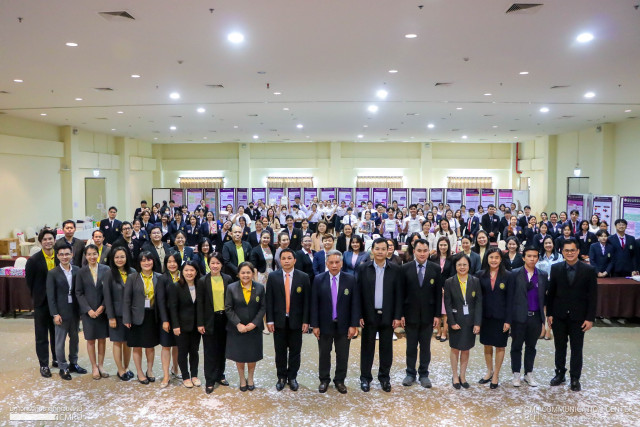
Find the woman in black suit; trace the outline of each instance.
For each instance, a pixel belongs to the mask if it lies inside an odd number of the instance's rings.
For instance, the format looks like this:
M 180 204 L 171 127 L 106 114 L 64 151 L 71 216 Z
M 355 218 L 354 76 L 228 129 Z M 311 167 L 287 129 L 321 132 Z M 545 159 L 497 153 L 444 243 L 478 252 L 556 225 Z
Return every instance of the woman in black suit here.
M 113 347 L 113 355 L 117 368 L 117 375 L 120 380 L 124 381 L 128 381 L 133 378 L 133 373 L 128 369 L 131 356 L 131 350 L 127 344 L 127 329 L 123 322 L 123 308 L 124 286 L 129 275 L 136 275 L 135 269 L 131 267 L 131 261 L 127 249 L 123 247 L 114 247 L 109 256 L 109 265 L 110 269 L 105 276 L 103 283 L 104 302 L 105 308 L 109 322 L 109 337 Z
M 501 250 L 497 248 L 489 248 L 487 255 L 487 261 L 477 276 L 480 281 L 482 293 L 482 326 L 480 334 L 480 341 L 484 346 L 484 355 L 487 368 L 487 374 L 479 380 L 480 384 L 490 383 L 490 389 L 498 388 L 499 375 L 505 354 L 505 349 L 508 339 L 511 320 L 509 303 L 512 299 L 512 285 L 510 281 L 510 274 L 504 267 Z M 495 346 L 495 366 L 493 362 L 493 350 Z
M 554 239 L 556 240 L 554 241 L 556 252 L 561 253 L 563 245 L 565 240 L 567 240 L 572 237 L 572 228 L 571 224 L 569 224 L 565 223 L 562 227 L 561 231 L 561 235 L 560 235 Z
M 344 254 L 351 247 L 350 242 L 353 237 L 353 227 L 349 224 L 345 224 L 343 228 L 342 233 L 338 236 L 336 244 L 336 249 Z
M 174 241 L 175 245 L 172 249 L 180 254 L 181 259 L 183 263 L 193 259 L 194 253 L 193 248 L 186 246 L 187 238 L 187 234 L 183 231 L 177 231 L 174 236 Z
M 178 348 L 173 329 L 170 325 L 171 321 L 168 303 L 169 294 L 172 288 L 176 286 L 181 277 L 181 270 L 182 260 L 179 253 L 174 250 L 170 250 L 166 255 L 164 259 L 164 272 L 162 276 L 163 280 L 166 305 L 165 309 L 169 318 L 167 321 L 169 325 L 165 330 L 164 323 L 159 332 L 159 339 L 161 347 L 161 358 L 164 375 L 161 384 L 162 388 L 167 387 L 171 377 L 179 379 L 183 378 L 178 372 Z M 172 360 L 173 364 L 171 371 L 169 371 L 169 366 Z
M 243 262 L 238 267 L 238 276 L 240 280 L 229 285 L 225 298 L 225 309 L 228 320 L 227 331 L 226 358 L 235 361 L 240 379 L 240 391 L 255 390 L 254 375 L 256 362 L 263 358 L 263 340 L 260 325 L 265 314 L 265 288 L 260 283 L 253 281 L 254 266 L 249 262 Z M 248 377 L 245 377 L 245 364 L 248 369 Z
M 547 236 L 550 235 L 548 226 L 547 222 L 541 222 L 539 225 L 539 232 L 534 236 L 532 241 L 526 245 L 528 246 L 531 245 L 539 251 L 542 247 L 542 243 Z
M 522 256 L 519 252 L 519 243 L 516 237 L 512 236 L 512 237 L 507 238 L 506 245 L 507 251 L 503 257 L 503 262 L 504 268 L 508 271 L 524 266 L 524 262 Z
M 267 280 L 270 273 L 276 269 L 276 261 L 274 256 L 275 252 L 275 248 L 270 243 L 270 233 L 265 230 L 260 234 L 260 244 L 251 250 L 248 261 L 252 263 L 256 269 L 254 279 L 266 287 Z M 268 336 L 270 333 L 267 327 L 266 316 L 263 320 L 263 333 Z
M 484 265 L 486 253 L 490 246 L 489 241 L 489 236 L 485 230 L 481 230 L 476 233 L 476 241 L 474 246 L 472 250 L 480 255 L 480 259 Z
M 159 343 L 159 324 L 166 324 L 167 330 L 169 325 L 165 305 L 165 288 L 163 276 L 159 273 L 154 272 L 154 265 L 156 257 L 149 251 L 142 251 L 137 258 L 141 269 L 140 273 L 128 276 L 125 284 L 123 310 L 123 321 L 129 330 L 127 338 L 127 345 L 133 349 L 133 358 L 137 371 L 138 382 L 145 385 L 155 381 L 153 374 L 153 368 L 155 353 L 155 348 Z M 147 367 L 146 371 L 142 371 L 142 348 L 145 348 Z
M 244 241 L 248 241 L 251 231 L 250 227 L 247 226 L 247 222 L 245 217 L 241 215 L 241 216 L 238 217 L 238 223 L 242 230 L 242 236 L 241 240 Z
M 172 328 L 178 347 L 178 363 L 182 374 L 183 384 L 187 389 L 202 385 L 197 376 L 198 372 L 200 336 L 196 326 L 196 318 L 197 284 L 200 276 L 199 267 L 194 261 L 186 261 L 182 266 L 180 279 L 176 285 L 169 287 L 168 298 L 168 304 Z
M 200 279 L 200 283 L 197 289 L 196 303 L 197 307 L 197 324 L 198 332 L 203 335 L 204 366 L 206 393 L 210 394 L 214 389 L 216 383 L 225 386 L 229 385 L 225 378 L 225 358 L 227 334 L 226 330 L 227 318 L 225 311 L 225 298 L 228 286 L 232 281 L 231 277 L 221 272 L 223 265 L 222 253 L 214 252 L 209 259 L 209 266 L 210 272 Z
M 136 218 L 131 222 L 133 231 L 131 238 L 138 240 L 140 246 L 149 240 L 148 231 L 142 226 L 142 222 L 140 218 Z
M 529 245 L 534 241 L 534 237 L 539 233 L 539 230 L 536 217 L 532 215 L 529 219 L 528 225 L 526 229 L 524 231 L 526 244 Z
M 579 259 L 586 262 L 589 262 L 589 251 L 592 244 L 597 242 L 596 235 L 589 230 L 589 222 L 585 219 L 580 222 L 579 228 L 579 232 L 575 236 L 578 243 L 580 253 L 579 255 Z
M 222 244 L 219 239 L 219 226 L 216 220 L 212 211 L 208 211 L 205 216 L 206 220 L 200 225 L 201 231 L 201 235 L 208 238 L 211 245 L 216 246 L 211 248 L 211 251 L 221 251 Z
M 186 241 L 186 246 L 193 248 L 193 247 L 197 246 L 200 240 L 201 236 L 201 230 L 198 224 L 198 218 L 194 215 L 190 215 L 188 219 L 188 223 L 185 227 Z
M 201 276 L 209 273 L 209 259 L 213 250 L 211 247 L 211 241 L 207 237 L 203 237 L 198 244 L 198 253 L 194 254 L 193 261 L 198 265 Z
M 450 333 L 450 345 L 451 349 L 450 360 L 453 374 L 452 381 L 454 389 L 469 388 L 469 384 L 466 380 L 466 373 L 469 357 L 469 350 L 475 346 L 475 335 L 479 334 L 482 318 L 482 294 L 479 279 L 469 274 L 469 258 L 463 253 L 459 253 L 452 259 L 456 274 L 445 281 L 444 290 L 444 301 Z M 461 367 L 458 373 L 458 363 Z
M 452 276 L 452 271 L 450 241 L 448 237 L 443 236 L 436 242 L 436 254 L 432 255 L 429 259 L 440 267 L 443 281 Z M 444 304 L 444 292 L 443 290 L 442 299 L 442 306 L 441 310 L 442 316 L 441 322 L 436 334 L 436 340 L 440 340 L 442 342 L 446 342 L 448 332 L 447 317 Z
M 82 321 L 84 336 L 87 341 L 87 349 L 93 370 L 92 375 L 94 380 L 98 380 L 109 376 L 103 369 L 106 345 L 106 339 L 109 334 L 108 327 L 108 320 L 105 312 L 103 288 L 103 280 L 109 269 L 106 265 L 98 263 L 99 251 L 97 246 L 90 244 L 85 247 L 84 252 L 87 264 L 79 270 L 76 277 L 75 292 L 80 310 Z M 96 339 L 98 343 L 98 352 L 96 361 Z
M 342 270 L 343 272 L 351 274 L 355 276 L 357 272 L 358 266 L 370 260 L 370 256 L 369 253 L 364 251 L 364 247 L 365 247 L 363 238 L 359 235 L 354 235 L 350 241 L 350 250 L 345 252 Z

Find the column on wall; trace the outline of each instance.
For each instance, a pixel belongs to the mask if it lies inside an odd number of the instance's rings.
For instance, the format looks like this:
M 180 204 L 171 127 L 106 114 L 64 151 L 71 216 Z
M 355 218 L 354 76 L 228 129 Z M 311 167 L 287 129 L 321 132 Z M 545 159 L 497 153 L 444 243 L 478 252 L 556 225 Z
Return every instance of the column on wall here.
M 432 176 L 433 160 L 432 147 L 431 143 L 426 142 L 421 144 L 420 169 L 419 182 L 417 186 L 422 187 L 430 188 L 432 185 Z
M 132 141 L 128 138 L 121 137 L 117 137 L 114 139 L 116 152 L 120 157 L 120 167 L 118 171 L 118 179 L 120 183 L 118 194 L 117 204 L 120 214 L 121 219 L 126 218 L 128 219 L 130 214 L 134 209 L 131 208 L 131 202 L 129 197 L 130 191 L 130 181 L 129 177 L 130 173 L 130 161 Z
M 601 129 L 596 135 L 594 146 L 591 152 L 595 159 L 601 160 L 594 163 L 595 170 L 593 172 L 594 179 L 590 179 L 589 185 L 591 191 L 595 194 L 614 194 L 614 178 L 615 174 L 614 167 L 614 148 L 615 126 L 612 124 L 604 124 L 599 127 Z
M 62 197 L 62 217 L 63 219 L 84 217 L 84 205 L 81 206 L 78 200 L 80 200 L 79 194 L 84 191 L 84 179 L 82 179 L 78 170 L 79 156 L 80 151 L 79 147 L 78 136 L 73 131 L 72 126 L 65 126 L 60 128 L 61 135 L 64 145 L 64 156 L 61 160 L 61 175 Z
M 329 171 L 335 171 L 335 173 L 329 173 L 327 185 L 337 187 L 344 184 L 340 182 L 341 174 L 337 172 L 342 170 L 342 157 L 341 142 L 330 142 L 329 163 Z M 315 182 L 316 186 L 325 185 L 322 183 L 316 183 Z
M 238 187 L 242 188 L 246 188 L 250 187 L 251 179 L 251 153 L 250 144 L 244 143 L 240 143 L 238 149 Z

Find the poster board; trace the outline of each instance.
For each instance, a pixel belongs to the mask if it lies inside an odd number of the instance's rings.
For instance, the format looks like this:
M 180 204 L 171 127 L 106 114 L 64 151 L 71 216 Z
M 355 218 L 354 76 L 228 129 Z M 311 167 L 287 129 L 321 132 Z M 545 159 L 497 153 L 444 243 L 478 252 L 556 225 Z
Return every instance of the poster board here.
M 430 200 L 432 204 L 436 205 L 444 202 L 444 189 L 442 188 L 434 188 L 430 189 Z
M 609 226 L 609 233 L 612 233 L 614 229 L 613 223 L 617 218 L 616 213 L 618 210 L 619 200 L 618 196 L 594 195 L 592 201 L 591 215 L 586 219 L 589 221 L 592 214 L 598 215 L 599 219 L 606 221 Z
M 323 201 L 327 200 L 327 201 L 331 200 L 336 199 L 336 191 L 335 187 L 328 187 L 326 188 L 321 188 L 320 193 L 320 200 Z
M 473 208 L 476 213 L 480 204 L 480 190 L 476 188 L 476 189 L 467 188 L 465 191 L 465 202 L 467 209 Z
M 242 206 L 247 209 L 248 203 L 248 197 L 249 189 L 247 188 L 237 188 L 236 191 L 236 206 Z
M 219 190 L 219 198 L 220 202 L 219 206 L 219 210 L 222 211 L 226 210 L 226 205 L 231 205 L 235 213 L 236 208 L 235 199 L 235 188 L 223 188 Z
M 621 217 L 625 219 L 628 223 L 626 233 L 632 235 L 635 239 L 640 238 L 640 197 L 627 197 L 622 197 L 621 208 Z
M 353 200 L 353 193 L 351 188 L 338 188 L 338 202 L 340 203 L 344 201 L 348 207 L 349 203 Z
M 175 201 L 175 206 L 182 206 L 185 200 L 184 199 L 184 190 L 180 188 L 176 189 L 177 188 L 171 189 L 171 195 L 170 199 Z
M 298 197 L 302 200 L 302 190 L 299 186 L 298 188 L 288 188 L 287 190 L 288 194 L 288 198 L 290 206 L 293 206 L 296 197 Z
M 450 207 L 454 214 L 456 210 L 459 210 L 462 204 L 463 194 L 463 189 L 446 189 L 446 202 Z
M 408 188 L 391 188 L 390 191 L 390 205 L 393 201 L 397 201 L 399 208 L 408 207 Z
M 498 192 L 498 207 L 502 204 L 504 204 L 508 209 L 513 200 L 513 190 L 509 189 L 499 189 Z
M 257 206 L 258 201 L 261 200 L 266 204 L 267 200 L 266 193 L 266 188 L 252 188 L 251 191 L 251 201 L 253 201 Z
M 577 210 L 579 213 L 578 221 L 581 221 L 587 215 L 588 209 L 588 199 L 587 195 L 583 194 L 573 194 L 571 195 L 567 195 L 567 207 L 566 212 L 569 217 L 571 210 Z
M 217 197 L 217 189 L 204 189 L 204 196 L 205 204 L 209 210 L 213 212 L 214 218 L 218 217 L 217 213 L 219 210 L 217 203 L 218 198 Z
M 361 206 L 364 201 L 365 203 L 370 200 L 370 188 L 356 188 L 355 197 L 355 204 L 356 208 Z
M 412 188 L 411 191 L 411 200 L 410 204 L 416 204 L 420 203 L 424 206 L 427 202 L 427 189 L 425 188 Z
M 381 205 L 387 206 L 388 198 L 388 188 L 373 188 L 373 203 L 374 207 L 378 204 L 383 204 Z
M 484 188 L 485 189 L 481 189 L 481 203 L 480 203 L 485 209 L 486 211 L 487 206 L 491 204 L 495 205 L 496 203 L 496 190 L 492 189 L 488 189 Z
M 525 206 L 529 205 L 529 190 L 513 190 L 513 198 L 512 202 L 516 204 L 516 209 L 519 210 L 523 210 Z
M 310 207 L 313 202 L 313 199 L 318 196 L 318 192 L 317 188 L 304 188 L 304 204 L 308 207 Z
M 186 189 L 187 197 L 187 205 L 189 212 L 193 212 L 200 204 L 200 202 L 203 198 L 203 189 Z
M 284 188 L 269 188 L 268 199 L 269 200 L 268 204 L 272 206 L 279 205 L 281 204 L 281 200 L 284 195 Z
M 167 206 L 171 196 L 171 189 L 169 188 L 153 188 L 152 191 L 152 204 L 160 203 L 161 206 L 164 201 L 166 201 L 167 202 Z

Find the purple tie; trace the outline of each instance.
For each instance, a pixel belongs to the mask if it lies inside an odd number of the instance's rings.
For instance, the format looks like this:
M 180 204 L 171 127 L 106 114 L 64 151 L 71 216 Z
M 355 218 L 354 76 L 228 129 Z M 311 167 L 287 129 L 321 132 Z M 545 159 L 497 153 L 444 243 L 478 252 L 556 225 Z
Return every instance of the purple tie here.
M 332 279 L 332 300 L 333 310 L 332 315 L 333 320 L 337 319 L 337 295 L 338 291 L 337 280 L 335 276 L 333 276 Z

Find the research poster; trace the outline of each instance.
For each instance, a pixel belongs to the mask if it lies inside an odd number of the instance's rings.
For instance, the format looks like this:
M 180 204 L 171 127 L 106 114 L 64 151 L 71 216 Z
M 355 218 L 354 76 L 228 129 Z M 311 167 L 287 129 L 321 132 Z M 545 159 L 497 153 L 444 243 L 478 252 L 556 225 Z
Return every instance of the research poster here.
M 281 204 L 281 200 L 284 195 L 284 188 L 269 188 L 269 194 L 268 196 L 270 205 L 279 205 Z
M 200 202 L 201 199 L 202 201 L 202 189 L 187 189 L 187 206 L 189 211 L 192 212 L 199 206 Z
M 257 207 L 258 200 L 262 200 L 266 205 L 267 203 L 266 192 L 266 188 L 252 188 L 251 195 L 251 199 Z
M 318 193 L 318 192 L 317 188 L 304 188 L 304 202 L 306 206 L 310 206 L 311 205 L 314 198 L 315 197 L 317 197 Z
M 396 200 L 399 208 L 407 207 L 408 195 L 408 188 L 394 188 L 389 191 L 391 192 L 390 199 L 390 206 Z
M 213 212 L 215 216 L 218 217 L 215 214 L 218 210 L 217 203 L 217 193 L 215 189 L 206 189 L 204 198 L 205 200 L 205 204 L 209 210 Z
M 182 189 L 172 189 L 171 192 L 171 200 L 174 200 L 175 204 L 175 206 L 179 206 L 183 205 L 184 199 L 183 200 L 184 190 Z
M 353 200 L 352 189 L 350 188 L 338 188 L 338 202 L 340 203 L 344 201 L 345 202 L 348 207 L 349 203 Z
M 513 200 L 513 191 L 510 189 L 499 189 L 498 192 L 498 205 L 499 207 L 502 203 L 503 204 L 508 208 L 512 202 Z
M 462 204 L 463 189 L 447 189 L 446 194 L 446 203 L 448 203 L 452 211 L 455 213 L 456 210 L 459 210 Z
M 374 207 L 378 204 L 382 204 L 387 207 L 388 197 L 388 189 L 386 188 L 374 188 L 373 191 L 373 201 Z
M 444 189 L 442 188 L 432 188 L 430 191 L 430 199 L 432 204 L 436 205 L 440 203 L 443 203 L 444 199 L 443 200 L 444 193 Z
M 356 188 L 356 198 L 355 203 L 356 207 L 360 207 L 362 205 L 362 201 L 366 203 L 370 198 L 370 188 Z
M 248 205 L 248 188 L 237 188 L 236 191 L 237 206 L 242 206 L 246 208 Z
M 640 197 L 624 197 L 622 204 L 622 217 L 627 220 L 628 224 L 626 232 L 627 233 L 634 236 L 636 239 L 640 237 Z
M 294 203 L 296 197 L 299 197 L 302 201 L 302 189 L 300 188 L 288 188 L 288 196 L 289 204 L 292 206 Z
M 329 188 L 321 188 L 321 193 L 320 200 L 328 200 L 328 201 L 336 199 L 336 189 L 333 187 Z
M 220 210 L 225 212 L 227 205 L 231 205 L 235 211 L 235 188 L 224 188 L 220 190 Z
M 579 212 L 579 216 L 578 221 L 582 220 L 585 216 L 584 210 L 585 206 L 585 199 L 583 195 L 567 195 L 567 214 L 569 215 L 572 210 L 576 210 Z
M 485 208 L 485 212 L 488 205 L 491 204 L 495 205 L 496 201 L 496 190 L 492 189 L 482 189 L 481 192 L 481 202 L 480 204 Z
M 411 191 L 411 204 L 416 204 L 420 203 L 424 205 L 427 201 L 427 189 L 425 188 L 413 188 Z
M 616 219 L 613 217 L 614 203 L 614 198 L 611 196 L 593 196 L 593 206 L 592 213 L 598 216 L 601 221 L 606 221 L 609 226 L 609 232 L 611 233 L 613 229 L 613 222 Z M 590 217 L 585 219 L 590 221 Z
M 467 208 L 467 212 L 472 207 L 476 213 L 480 204 L 480 193 L 479 189 L 465 189 L 465 204 Z

